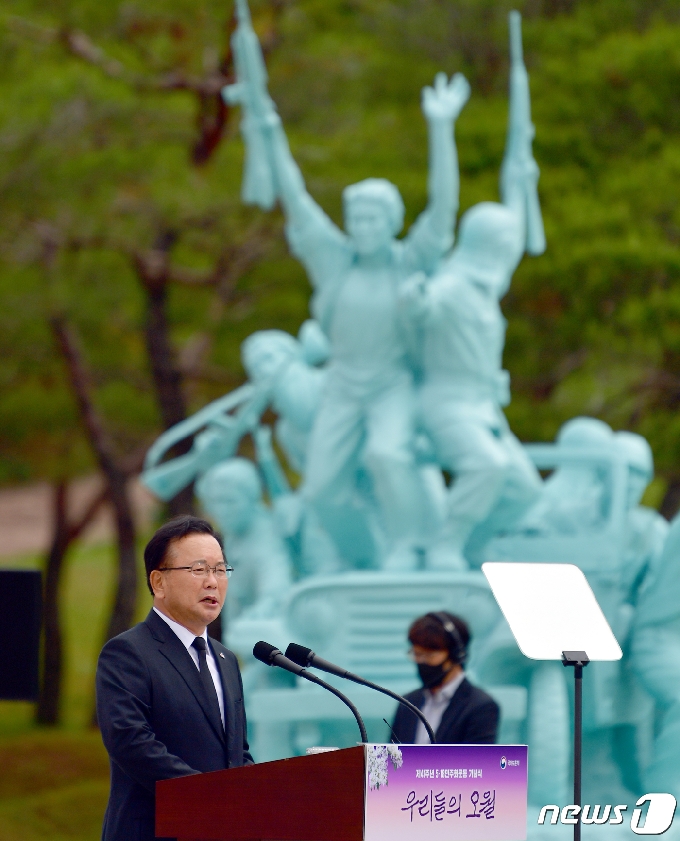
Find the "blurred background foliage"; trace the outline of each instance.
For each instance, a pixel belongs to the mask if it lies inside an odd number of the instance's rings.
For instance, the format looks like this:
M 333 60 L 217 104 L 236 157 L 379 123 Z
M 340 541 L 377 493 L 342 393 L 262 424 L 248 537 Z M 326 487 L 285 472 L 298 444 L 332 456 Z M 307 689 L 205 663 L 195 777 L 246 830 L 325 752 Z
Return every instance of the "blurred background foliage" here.
M 507 10 L 516 5 L 524 14 L 525 53 L 530 72 L 542 201 L 549 246 L 543 258 L 525 260 L 503 305 L 509 324 L 505 359 L 513 380 L 510 422 L 522 440 L 550 440 L 563 420 L 584 412 L 644 434 L 652 444 L 660 477 L 654 499 L 671 515 L 680 500 L 680 321 L 680 218 L 675 188 L 680 170 L 680 6 L 668 0 L 252 0 L 254 18 L 267 52 L 272 88 L 310 191 L 338 222 L 342 186 L 369 175 L 387 176 L 400 186 L 411 221 L 425 203 L 426 145 L 418 93 L 438 69 L 465 72 L 474 92 L 456 127 L 462 175 L 461 208 L 496 196 L 507 109 Z M 49 317 L 65 314 L 78 331 L 94 383 L 96 404 L 121 451 L 144 448 L 165 424 L 145 339 L 155 259 L 168 274 L 163 303 L 186 412 L 193 410 L 242 381 L 238 344 L 253 329 L 274 326 L 294 332 L 307 314 L 308 289 L 302 268 L 285 253 L 280 220 L 239 205 L 241 154 L 237 113 L 217 113 L 216 83 L 231 75 L 228 39 L 233 9 L 227 0 L 148 0 L 144 3 L 82 0 L 5 0 L 0 27 L 0 483 L 77 474 L 94 467 L 49 329 Z M 206 141 L 211 120 L 220 135 Z

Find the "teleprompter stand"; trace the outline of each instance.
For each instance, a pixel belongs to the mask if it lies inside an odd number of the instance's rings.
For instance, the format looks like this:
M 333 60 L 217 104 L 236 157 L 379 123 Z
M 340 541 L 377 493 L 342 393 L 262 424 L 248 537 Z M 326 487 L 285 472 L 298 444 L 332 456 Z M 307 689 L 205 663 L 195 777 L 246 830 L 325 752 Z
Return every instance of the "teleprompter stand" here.
M 591 661 L 609 661 L 621 659 L 622 652 L 583 572 L 576 565 L 565 564 L 516 563 L 484 563 L 482 569 L 520 649 L 529 658 L 539 660 L 560 660 L 564 666 L 574 668 L 574 805 L 581 807 L 582 731 L 582 688 L 583 668 Z M 574 841 L 581 841 L 580 813 L 574 825 Z
M 574 805 L 581 806 L 582 752 L 582 685 L 583 669 L 590 661 L 585 651 L 562 651 L 562 662 L 564 667 L 574 667 L 574 752 L 573 756 L 574 776 Z M 574 841 L 580 841 L 581 835 L 581 824 L 580 819 L 574 825 Z

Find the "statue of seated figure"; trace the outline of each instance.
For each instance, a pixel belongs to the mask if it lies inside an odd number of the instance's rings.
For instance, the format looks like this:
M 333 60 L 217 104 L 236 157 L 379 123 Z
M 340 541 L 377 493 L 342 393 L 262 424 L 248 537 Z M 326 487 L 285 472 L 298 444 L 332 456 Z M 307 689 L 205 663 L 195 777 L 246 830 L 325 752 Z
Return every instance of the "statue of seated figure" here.
M 630 647 L 632 669 L 644 688 L 654 700 L 656 725 L 650 758 L 641 775 L 644 790 L 669 792 L 680 800 L 680 767 L 678 763 L 680 752 L 680 516 L 676 516 L 671 524 L 663 550 L 649 567 L 639 593 L 632 629 Z
M 607 467 L 596 463 L 580 461 L 559 466 L 544 483 L 540 497 L 521 521 L 517 529 L 525 533 L 544 534 L 574 534 L 594 529 L 603 524 L 607 516 L 610 499 Z M 615 443 L 614 433 L 606 423 L 590 417 L 577 417 L 565 423 L 558 432 L 556 443 L 558 448 L 570 449 L 589 448 L 606 452 L 613 450 Z
M 670 775 L 668 744 L 680 749 L 680 726 L 673 724 L 680 705 L 680 695 L 673 687 L 677 677 L 666 679 L 673 666 L 672 652 L 680 643 L 680 635 L 669 630 L 679 612 L 676 601 L 680 596 L 680 568 L 666 542 L 668 525 L 656 511 L 640 504 L 644 491 L 653 477 L 652 452 L 644 438 L 631 432 L 613 432 L 605 422 L 581 416 L 564 424 L 557 436 L 555 451 L 557 468 L 546 481 L 540 498 L 516 529 L 528 547 L 534 537 L 540 542 L 552 537 L 565 543 L 572 540 L 574 548 L 573 562 L 585 567 L 588 580 L 624 653 L 623 661 L 591 663 L 584 699 L 584 735 L 587 752 L 583 781 L 593 788 L 607 781 L 608 791 L 600 790 L 599 798 L 623 798 L 636 789 L 635 781 L 641 778 L 649 791 L 664 778 L 680 786 L 680 775 Z M 665 716 L 665 727 L 648 747 L 653 759 L 648 764 L 634 746 L 644 745 L 651 728 L 649 707 L 640 686 L 656 700 L 658 716 Z M 597 548 L 605 538 L 613 551 L 608 559 Z M 585 558 L 583 537 L 595 554 Z M 669 612 L 662 609 L 673 602 Z M 626 738 L 627 750 L 620 748 Z
M 631 524 L 626 572 L 634 607 L 628 648 L 632 673 L 653 700 L 655 709 L 655 726 L 649 759 L 641 774 L 643 788 L 650 791 L 668 791 L 680 800 L 680 772 L 677 761 L 680 750 L 680 517 L 676 516 L 670 525 L 657 512 L 637 504 L 652 475 L 652 456 L 646 441 L 628 433 L 618 433 L 628 450 L 631 479 L 630 502 L 635 517 Z

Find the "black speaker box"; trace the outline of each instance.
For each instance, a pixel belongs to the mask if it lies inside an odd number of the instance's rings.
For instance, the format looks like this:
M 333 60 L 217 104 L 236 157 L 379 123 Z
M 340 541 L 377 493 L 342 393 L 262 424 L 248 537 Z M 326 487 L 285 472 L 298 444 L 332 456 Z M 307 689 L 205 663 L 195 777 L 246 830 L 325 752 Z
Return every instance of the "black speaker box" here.
M 39 664 L 42 592 L 40 571 L 0 570 L 0 699 L 37 701 L 39 690 Z

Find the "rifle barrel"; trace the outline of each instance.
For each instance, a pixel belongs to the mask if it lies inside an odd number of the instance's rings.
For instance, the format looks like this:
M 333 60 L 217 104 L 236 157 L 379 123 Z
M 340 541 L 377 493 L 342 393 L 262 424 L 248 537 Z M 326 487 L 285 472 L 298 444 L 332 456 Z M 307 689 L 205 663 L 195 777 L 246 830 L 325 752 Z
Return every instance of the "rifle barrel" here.
M 236 17 L 240 24 L 246 25 L 251 23 L 251 16 L 247 0 L 236 0 Z
M 511 64 L 523 64 L 523 49 L 521 23 L 522 20 L 520 12 L 514 10 L 509 12 L 510 48 Z

